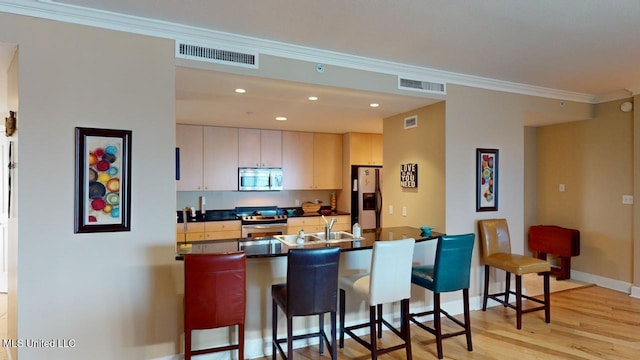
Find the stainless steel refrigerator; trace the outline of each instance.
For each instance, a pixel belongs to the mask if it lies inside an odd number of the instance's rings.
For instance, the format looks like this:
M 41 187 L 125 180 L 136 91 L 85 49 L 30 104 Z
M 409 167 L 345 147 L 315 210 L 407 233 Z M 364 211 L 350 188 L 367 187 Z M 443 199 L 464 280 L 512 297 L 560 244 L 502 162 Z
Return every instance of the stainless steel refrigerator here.
M 382 185 L 382 166 L 364 166 L 352 165 L 351 172 L 352 181 L 351 202 L 351 209 L 352 225 L 357 221 L 360 225 L 361 229 L 373 229 L 381 227 L 382 195 L 381 189 Z

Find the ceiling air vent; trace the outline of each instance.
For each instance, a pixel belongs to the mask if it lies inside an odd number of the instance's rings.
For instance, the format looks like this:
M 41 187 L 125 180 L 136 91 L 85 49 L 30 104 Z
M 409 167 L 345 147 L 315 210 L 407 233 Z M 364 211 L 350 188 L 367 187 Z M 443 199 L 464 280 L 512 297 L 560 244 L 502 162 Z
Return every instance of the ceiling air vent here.
M 222 49 L 176 41 L 176 57 L 188 59 L 237 66 L 258 68 L 258 53 L 251 53 L 235 51 L 226 49 Z
M 427 81 L 415 80 L 399 77 L 398 78 L 398 88 L 400 89 L 425 92 L 442 94 L 446 94 L 445 83 Z

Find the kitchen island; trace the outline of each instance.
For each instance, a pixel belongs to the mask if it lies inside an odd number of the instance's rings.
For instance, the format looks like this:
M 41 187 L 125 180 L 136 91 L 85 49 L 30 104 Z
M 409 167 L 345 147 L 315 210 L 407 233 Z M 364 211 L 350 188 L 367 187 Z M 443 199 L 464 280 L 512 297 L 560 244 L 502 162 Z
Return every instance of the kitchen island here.
M 414 238 L 417 243 L 436 239 L 442 235 L 441 233 L 433 232 L 428 236 L 424 235 L 420 229 L 411 227 L 389 227 L 385 228 L 363 230 L 361 238 L 328 242 L 324 242 L 316 244 L 309 244 L 293 246 L 283 242 L 272 236 L 260 238 L 235 238 L 219 240 L 214 240 L 190 242 L 182 242 L 177 244 L 177 250 L 176 260 L 182 260 L 183 256 L 180 252 L 180 245 L 185 244 L 191 245 L 190 253 L 221 253 L 237 251 L 245 251 L 248 258 L 258 258 L 286 256 L 290 248 L 313 248 L 331 246 L 339 246 L 343 252 L 371 249 L 375 241 L 390 241 L 408 238 Z
M 245 358 L 263 357 L 271 354 L 271 316 L 271 285 L 286 282 L 287 260 L 286 255 L 290 248 L 300 248 L 296 246 L 290 246 L 272 237 L 255 239 L 241 238 L 192 242 L 191 253 L 213 253 L 243 251 L 247 253 L 247 285 L 245 336 Z M 416 238 L 413 264 L 432 264 L 435 256 L 436 239 L 443 234 L 434 232 L 429 236 L 422 235 L 420 229 L 411 227 L 390 227 L 371 230 L 363 230 L 361 239 L 305 245 L 302 248 L 338 246 L 342 249 L 340 264 L 340 277 L 368 271 L 370 267 L 372 245 L 377 241 L 391 241 L 407 238 Z M 229 332 L 225 329 L 201 331 L 194 339 L 194 347 L 207 343 L 225 344 L 229 342 Z M 356 323 L 368 318 L 368 309 L 363 302 L 348 300 L 346 311 L 346 324 Z M 316 317 L 298 317 L 294 319 L 295 330 L 316 329 L 318 325 Z M 424 302 L 430 302 L 425 295 L 425 289 L 416 289 L 412 301 L 412 307 L 419 311 L 429 305 Z M 385 318 L 399 320 L 399 304 L 384 306 Z M 315 339 L 309 342 L 301 341 L 294 342 L 294 347 L 309 346 Z M 282 326 L 278 331 L 282 334 L 286 333 L 285 322 L 284 317 L 278 321 Z M 183 260 L 183 256 L 177 253 L 176 260 Z M 356 298 L 348 296 L 349 300 Z M 281 312 L 279 316 L 285 317 Z

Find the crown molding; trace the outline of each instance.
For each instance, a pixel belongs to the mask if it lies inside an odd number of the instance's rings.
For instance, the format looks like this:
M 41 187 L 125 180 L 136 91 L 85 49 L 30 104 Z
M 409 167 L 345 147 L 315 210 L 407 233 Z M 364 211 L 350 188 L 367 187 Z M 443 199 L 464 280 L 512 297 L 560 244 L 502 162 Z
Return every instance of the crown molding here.
M 519 94 L 587 103 L 596 103 L 597 99 L 596 95 L 565 91 L 445 71 L 341 53 L 217 31 L 174 23 L 59 3 L 52 0 L 0 0 L 0 11 L 58 21 L 175 40 L 188 41 L 226 47 L 230 49 L 258 51 L 263 54 L 303 61 L 315 62 L 355 69 L 448 83 Z
M 629 89 L 623 89 L 604 94 L 599 95 L 594 98 L 594 103 L 601 103 L 618 100 L 630 98 L 630 97 L 634 96 L 634 91 Z

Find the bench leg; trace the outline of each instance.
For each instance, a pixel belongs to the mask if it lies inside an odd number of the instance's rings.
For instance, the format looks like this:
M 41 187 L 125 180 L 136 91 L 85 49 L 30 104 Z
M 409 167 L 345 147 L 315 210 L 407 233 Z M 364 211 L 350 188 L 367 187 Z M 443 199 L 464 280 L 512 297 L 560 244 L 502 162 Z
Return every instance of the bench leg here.
M 559 273 L 556 278 L 558 280 L 565 280 L 570 278 L 571 257 L 560 257 L 560 266 Z

